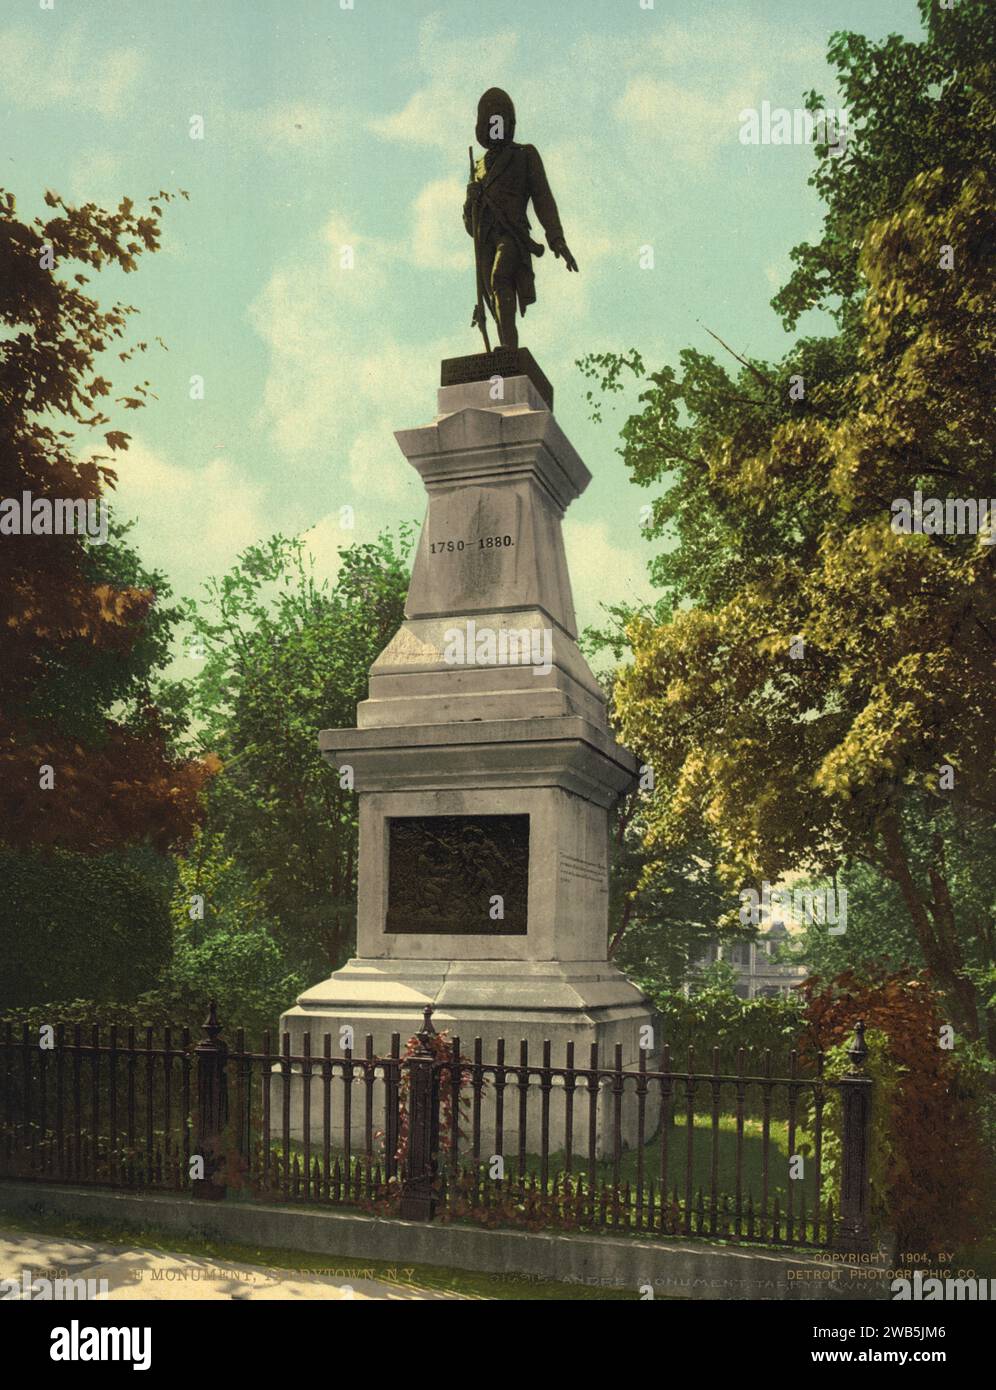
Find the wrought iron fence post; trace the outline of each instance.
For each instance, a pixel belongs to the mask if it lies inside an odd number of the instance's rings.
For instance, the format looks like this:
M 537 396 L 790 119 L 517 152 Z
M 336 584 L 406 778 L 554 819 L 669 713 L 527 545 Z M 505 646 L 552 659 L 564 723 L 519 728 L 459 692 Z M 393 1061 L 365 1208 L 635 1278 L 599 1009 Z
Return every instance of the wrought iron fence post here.
M 434 1188 L 439 1140 L 439 1073 L 431 1043 L 436 1031 L 431 1023 L 432 1006 L 425 1006 L 422 1026 L 417 1035 L 418 1047 L 406 1061 L 409 1076 L 408 1099 L 408 1135 L 400 1213 L 400 1218 L 408 1220 L 432 1221 L 435 1213 L 436 1199 Z
M 225 1161 L 225 1132 L 228 1120 L 227 1065 L 227 1044 L 220 1038 L 221 1028 L 217 1018 L 216 1003 L 212 1000 L 203 1026 L 204 1036 L 195 1049 L 196 1071 L 195 1152 L 203 1159 L 204 1177 L 193 1182 L 193 1196 L 207 1200 L 220 1200 L 226 1196 L 226 1182 L 215 1180 Z
M 857 1021 L 854 1038 L 848 1052 L 851 1062 L 849 1070 L 840 1083 L 842 1118 L 842 1159 L 839 1228 L 835 1245 L 840 1251 L 863 1252 L 871 1249 L 870 1214 L 870 1164 L 872 1081 L 863 1070 L 868 1051 L 864 1038 L 865 1026 L 863 1021 Z

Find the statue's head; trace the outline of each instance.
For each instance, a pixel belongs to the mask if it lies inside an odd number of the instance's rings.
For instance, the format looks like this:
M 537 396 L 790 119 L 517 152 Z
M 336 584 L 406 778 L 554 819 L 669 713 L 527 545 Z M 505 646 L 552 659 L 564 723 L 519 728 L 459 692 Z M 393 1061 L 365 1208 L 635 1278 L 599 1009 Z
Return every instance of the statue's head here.
M 514 106 L 508 94 L 500 88 L 491 88 L 483 94 L 479 101 L 475 135 L 479 145 L 485 148 L 498 148 L 513 139 L 516 119 Z

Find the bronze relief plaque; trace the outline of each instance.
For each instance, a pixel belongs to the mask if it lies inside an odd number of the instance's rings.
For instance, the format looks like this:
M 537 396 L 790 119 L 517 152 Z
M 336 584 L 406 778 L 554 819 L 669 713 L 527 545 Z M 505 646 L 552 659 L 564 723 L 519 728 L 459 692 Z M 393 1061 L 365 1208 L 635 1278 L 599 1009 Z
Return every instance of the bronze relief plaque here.
M 519 935 L 527 933 L 529 815 L 508 815 L 408 817 L 388 817 L 388 903 L 385 931 L 398 934 Z M 496 915 L 498 898 L 503 916 Z

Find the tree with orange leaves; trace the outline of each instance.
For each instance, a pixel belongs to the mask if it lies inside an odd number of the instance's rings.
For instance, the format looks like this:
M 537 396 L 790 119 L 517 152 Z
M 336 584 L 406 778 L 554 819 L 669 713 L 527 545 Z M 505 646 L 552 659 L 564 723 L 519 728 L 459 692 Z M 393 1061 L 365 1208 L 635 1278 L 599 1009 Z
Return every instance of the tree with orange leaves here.
M 103 545 L 82 533 L 50 534 L 0 526 L 0 834 L 13 847 L 53 845 L 90 854 L 143 841 L 163 851 L 188 839 L 198 816 L 198 792 L 211 771 L 209 763 L 184 756 L 176 742 L 185 722 L 182 693 L 160 679 L 179 609 L 168 607 L 169 589 L 162 576 L 146 572 L 115 526 Z M 111 459 L 128 448 L 129 436 L 112 426 L 100 403 L 114 389 L 99 367 L 113 348 L 125 364 L 148 345 L 122 343 L 133 307 L 118 302 L 105 311 L 86 288 L 93 274 L 112 266 L 131 273 L 140 254 L 157 250 L 163 205 L 174 195 L 160 192 L 143 214 L 126 198 L 113 213 L 90 204 L 74 208 L 49 191 L 45 198 L 51 216 L 20 220 L 13 195 L 0 189 L 0 497 L 16 503 L 101 503 L 117 481 Z M 125 409 L 140 409 L 150 394 L 148 381 L 117 400 Z

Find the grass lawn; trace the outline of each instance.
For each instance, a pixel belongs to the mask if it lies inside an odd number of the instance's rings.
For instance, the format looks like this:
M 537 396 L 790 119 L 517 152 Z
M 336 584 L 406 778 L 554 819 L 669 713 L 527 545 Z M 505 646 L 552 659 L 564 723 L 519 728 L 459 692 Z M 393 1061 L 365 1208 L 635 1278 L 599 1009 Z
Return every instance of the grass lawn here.
M 692 1234 L 709 1234 L 713 1151 L 712 1121 L 709 1115 L 695 1115 L 692 1123 Z M 745 1118 L 742 1148 L 741 1236 L 748 1235 L 748 1199 L 753 1201 L 755 1239 L 761 1239 L 764 1151 L 762 1120 Z M 732 1228 L 735 1215 L 737 1138 L 736 1116 L 720 1115 L 716 1137 L 718 1213 L 717 1234 L 721 1233 L 724 1209 Z M 777 1202 L 783 1236 L 790 1184 L 787 1121 L 771 1119 L 767 1152 L 768 1167 L 767 1214 L 770 1222 Z M 671 1202 L 676 1188 L 680 1210 L 685 1208 L 688 1133 L 685 1115 L 676 1116 L 668 1135 L 667 1194 Z M 814 1213 L 815 1191 L 815 1163 L 807 1156 L 802 1179 L 792 1180 L 793 1209 L 797 1224 L 804 1192 L 808 1227 Z M 659 1135 L 643 1148 L 644 1201 L 648 1201 L 651 1181 L 659 1194 L 661 1142 Z M 619 1178 L 622 1189 L 629 1185 L 634 1203 L 638 1171 L 638 1151 L 625 1149 L 620 1155 Z M 518 1176 L 518 1149 L 514 1130 L 505 1137 L 505 1177 L 514 1185 Z M 570 1172 L 587 1184 L 586 1130 L 578 1134 Z M 556 1176 L 566 1172 L 566 1156 L 562 1150 L 549 1156 L 548 1177 L 551 1187 Z M 613 1184 L 614 1164 L 610 1157 L 598 1161 L 596 1178 L 599 1186 Z M 539 1179 L 542 1173 L 539 1155 L 526 1154 L 526 1176 Z M 825 1181 L 821 1193 L 820 1219 L 823 1224 L 830 1190 Z M 485 1136 L 481 1140 L 482 1167 L 485 1171 L 491 1152 Z M 302 1159 L 303 1145 L 292 1140 L 289 1151 L 292 1158 Z M 312 1164 L 320 1156 L 320 1146 L 312 1145 Z M 341 1151 L 332 1151 L 332 1161 L 343 1158 Z M 461 1168 L 471 1167 L 462 1157 Z M 705 1216 L 700 1226 L 697 1212 Z M 361 1158 L 354 1147 L 353 1159 Z M 441 1166 L 447 1167 L 445 1151 Z M 796 1223 L 796 1236 L 802 1235 Z
M 695 1114 L 693 1121 L 692 1189 L 694 1198 L 700 1191 L 707 1200 L 711 1189 L 713 1139 L 711 1117 Z M 761 1120 L 744 1120 L 742 1187 L 744 1201 L 751 1192 L 757 1205 L 761 1198 L 764 1148 Z M 768 1189 L 770 1202 L 777 1195 L 783 1209 L 788 1189 L 788 1127 L 786 1122 L 771 1120 L 768 1153 Z M 735 1195 L 736 1186 L 736 1117 L 722 1114 L 719 1118 L 717 1150 L 717 1185 L 719 1194 Z M 684 1116 L 678 1116 L 669 1132 L 667 1162 L 667 1187 L 669 1192 L 677 1186 L 679 1197 L 683 1198 L 686 1184 L 688 1131 Z M 659 1183 L 661 1140 L 659 1135 L 643 1148 L 644 1183 Z M 622 1151 L 620 1162 L 620 1182 L 635 1184 L 638 1172 L 638 1150 L 632 1149 Z M 599 1181 L 611 1182 L 613 1175 L 612 1159 L 602 1159 L 598 1166 Z M 587 1155 L 575 1151 L 573 1169 L 587 1173 Z M 563 1153 L 551 1155 L 550 1172 L 562 1169 Z M 807 1205 L 810 1200 L 811 1183 L 807 1172 Z M 529 1163 L 531 1170 L 539 1171 L 538 1158 Z
M 745 1118 L 744 1125 L 742 1183 L 743 1201 L 752 1193 L 756 1208 L 761 1201 L 764 1151 L 762 1121 Z M 788 1126 L 786 1121 L 770 1120 L 768 1158 L 768 1185 L 769 1205 L 777 1197 L 784 1211 L 788 1190 Z M 692 1199 L 701 1190 L 706 1201 L 711 1189 L 713 1135 L 710 1116 L 696 1114 L 693 1120 Z M 736 1118 L 732 1115 L 720 1115 L 718 1129 L 718 1193 L 732 1198 L 736 1190 Z M 680 1199 L 684 1197 L 687 1166 L 687 1128 L 684 1115 L 676 1116 L 668 1139 L 667 1187 L 669 1194 L 676 1185 Z M 661 1140 L 659 1135 L 643 1148 L 644 1183 L 659 1185 Z M 620 1161 L 620 1183 L 636 1184 L 638 1170 L 638 1150 L 623 1149 Z M 588 1177 L 586 1133 L 576 1132 L 571 1172 Z M 815 1165 L 807 1158 L 804 1181 L 794 1181 L 794 1199 L 797 1207 L 799 1190 L 805 1185 L 807 1209 L 811 1209 L 815 1185 Z M 515 1129 L 505 1133 L 504 1154 L 507 1175 L 516 1171 L 518 1152 Z M 613 1178 L 613 1159 L 604 1157 L 597 1162 L 597 1182 L 610 1183 Z M 549 1154 L 549 1177 L 565 1170 L 566 1156 L 563 1150 Z M 539 1176 L 542 1166 L 538 1154 L 526 1153 L 526 1172 Z M 288 1151 L 292 1157 L 303 1158 L 304 1146 L 299 1140 L 291 1140 Z M 486 1163 L 492 1152 L 487 1137 L 482 1135 L 481 1148 L 482 1162 Z M 321 1157 L 321 1144 L 313 1142 L 311 1148 L 312 1162 Z M 354 1142 L 353 1159 L 362 1160 L 362 1145 Z M 332 1147 L 332 1161 L 343 1158 L 343 1149 Z M 461 1160 L 467 1152 L 467 1142 L 461 1139 Z M 281 1152 L 281 1146 L 274 1142 L 272 1152 Z M 382 1153 L 376 1154 L 374 1162 L 383 1162 Z

